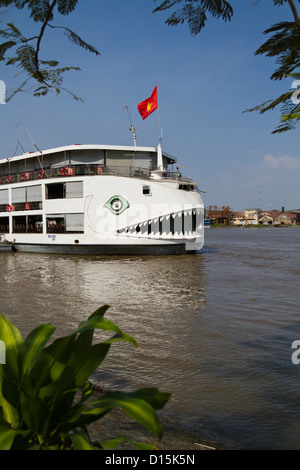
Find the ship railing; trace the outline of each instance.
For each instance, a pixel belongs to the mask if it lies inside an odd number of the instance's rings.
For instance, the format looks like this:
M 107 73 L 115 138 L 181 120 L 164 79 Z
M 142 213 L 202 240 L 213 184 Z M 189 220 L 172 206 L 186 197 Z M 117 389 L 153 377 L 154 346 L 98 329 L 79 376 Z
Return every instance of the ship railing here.
M 139 166 L 121 166 L 94 164 L 66 164 L 60 166 L 13 173 L 3 174 L 0 177 L 0 185 L 3 185 L 22 182 L 46 179 L 50 178 L 79 176 L 98 175 L 111 175 L 149 179 L 152 169 Z M 164 179 L 178 180 L 186 182 L 192 182 L 192 179 L 184 177 L 178 172 L 173 172 L 166 170 L 161 177 Z

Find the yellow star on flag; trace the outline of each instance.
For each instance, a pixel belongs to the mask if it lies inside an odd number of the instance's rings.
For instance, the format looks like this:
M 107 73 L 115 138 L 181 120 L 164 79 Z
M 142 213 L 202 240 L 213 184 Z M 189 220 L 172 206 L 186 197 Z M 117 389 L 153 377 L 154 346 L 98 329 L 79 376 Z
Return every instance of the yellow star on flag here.
M 154 110 L 158 108 L 157 91 L 157 86 L 156 86 L 153 91 L 150 97 L 141 102 L 137 105 L 138 110 L 142 118 L 143 119 L 147 118 Z

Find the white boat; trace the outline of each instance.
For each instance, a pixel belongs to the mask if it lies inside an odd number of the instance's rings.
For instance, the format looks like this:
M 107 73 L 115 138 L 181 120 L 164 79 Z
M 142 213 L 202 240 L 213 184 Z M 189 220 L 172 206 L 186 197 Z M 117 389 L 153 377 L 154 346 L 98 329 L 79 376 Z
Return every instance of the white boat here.
M 204 204 L 196 183 L 180 174 L 178 167 L 173 171 L 176 159 L 164 152 L 160 144 L 156 147 L 88 145 L 73 145 L 33 152 L 0 160 L 0 244 L 3 250 L 46 253 L 115 255 L 146 254 L 156 255 L 163 254 L 193 253 L 202 248 L 204 241 Z

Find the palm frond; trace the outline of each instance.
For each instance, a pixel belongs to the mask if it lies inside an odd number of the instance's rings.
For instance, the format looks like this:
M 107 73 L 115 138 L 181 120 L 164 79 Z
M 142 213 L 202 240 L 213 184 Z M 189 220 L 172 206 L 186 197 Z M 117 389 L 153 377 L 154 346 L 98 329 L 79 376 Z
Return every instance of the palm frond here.
M 153 12 L 162 11 L 166 10 L 170 8 L 176 4 L 181 2 L 181 0 L 164 0 L 159 6 L 155 8 Z M 154 0 L 155 3 L 158 0 Z
M 47 18 L 48 22 L 52 20 L 54 16 L 53 14 L 53 10 L 50 5 L 49 0 L 30 0 L 29 3 L 30 13 L 30 17 L 36 22 L 44 22 Z
M 68 28 L 63 28 L 65 31 L 65 33 L 64 33 L 70 41 L 79 46 L 83 48 L 89 52 L 93 53 L 97 55 L 100 55 L 100 53 L 92 46 L 87 43 L 77 34 Z
M 203 28 L 207 20 L 207 16 L 206 13 L 208 12 L 213 16 L 219 18 L 221 17 L 224 21 L 230 20 L 233 14 L 233 10 L 230 4 L 225 0 L 164 0 L 160 5 L 155 8 L 153 12 L 164 11 L 170 9 L 176 5 L 182 4 L 182 6 L 176 9 L 165 22 L 171 26 L 181 24 L 187 21 L 189 30 L 192 35 L 197 35 Z
M 22 68 L 31 76 L 35 76 L 37 70 L 35 58 L 35 48 L 29 45 L 25 45 L 20 47 L 19 47 L 16 52 L 16 57 Z
M 58 4 L 57 5 L 59 13 L 60 13 L 63 15 L 67 15 L 73 11 L 76 7 L 78 2 L 78 0 L 58 0 Z
M 295 22 L 282 22 L 272 26 L 272 27 L 265 31 L 265 34 L 274 33 L 266 42 L 259 47 L 255 53 L 255 55 L 264 55 L 267 57 L 275 57 L 277 58 L 276 62 L 279 66 L 271 76 L 271 80 L 280 80 L 288 74 L 289 74 L 298 67 L 300 67 L 300 33 Z
M 13 47 L 17 44 L 15 41 L 7 41 L 7 42 L 0 44 L 0 60 L 4 60 L 4 57 L 7 50 Z

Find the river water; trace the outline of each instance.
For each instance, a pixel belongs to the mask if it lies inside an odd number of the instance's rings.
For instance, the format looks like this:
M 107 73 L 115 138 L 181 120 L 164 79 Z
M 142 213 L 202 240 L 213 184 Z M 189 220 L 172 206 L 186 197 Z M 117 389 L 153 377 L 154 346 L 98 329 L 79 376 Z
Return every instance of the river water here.
M 300 228 L 231 228 L 205 230 L 205 246 L 200 254 L 162 257 L 85 257 L 13 253 L 0 253 L 1 300 L 0 311 L 11 318 L 25 336 L 40 323 L 51 323 L 57 327 L 56 335 L 61 336 L 69 332 L 101 305 L 108 303 L 111 307 L 105 315 L 137 340 L 141 349 L 125 343 L 112 344 L 109 355 L 92 379 L 108 390 L 132 390 L 146 386 L 155 386 L 172 393 L 172 398 L 162 412 L 186 429 L 218 442 L 243 449 L 300 449 L 300 365 L 292 363 L 292 343 L 300 338 Z

